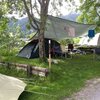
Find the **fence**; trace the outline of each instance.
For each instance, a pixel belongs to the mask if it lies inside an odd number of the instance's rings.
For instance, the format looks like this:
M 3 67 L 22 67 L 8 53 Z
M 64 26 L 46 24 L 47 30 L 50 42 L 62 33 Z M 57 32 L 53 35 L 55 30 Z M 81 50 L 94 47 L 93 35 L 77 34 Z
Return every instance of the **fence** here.
M 12 63 L 8 62 L 0 62 L 0 65 L 8 66 L 6 67 L 10 69 L 11 66 L 15 66 L 16 68 L 20 70 L 20 69 L 26 71 L 28 76 L 31 76 L 32 74 L 42 76 L 44 77 L 48 75 L 49 71 L 48 68 L 45 68 L 33 66 L 25 64 Z

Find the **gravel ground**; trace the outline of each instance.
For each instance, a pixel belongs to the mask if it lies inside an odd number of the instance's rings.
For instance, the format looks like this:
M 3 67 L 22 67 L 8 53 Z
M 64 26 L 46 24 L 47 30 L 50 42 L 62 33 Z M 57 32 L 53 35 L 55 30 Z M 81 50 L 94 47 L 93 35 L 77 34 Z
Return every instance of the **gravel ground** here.
M 90 80 L 86 82 L 86 86 L 83 88 L 82 89 L 82 90 L 78 92 L 73 95 L 71 96 L 73 97 L 63 99 L 66 100 L 100 100 L 100 79 L 94 79 Z

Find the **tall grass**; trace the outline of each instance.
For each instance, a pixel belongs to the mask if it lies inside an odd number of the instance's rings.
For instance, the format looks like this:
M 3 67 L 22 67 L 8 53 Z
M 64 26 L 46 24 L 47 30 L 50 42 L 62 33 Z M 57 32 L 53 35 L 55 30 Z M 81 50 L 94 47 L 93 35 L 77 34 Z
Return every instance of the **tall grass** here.
M 26 91 L 19 97 L 19 100 L 63 100 L 67 95 L 67 97 L 72 95 L 75 92 L 79 91 L 85 84 L 86 80 L 88 80 L 92 78 L 95 78 L 100 77 L 100 62 L 99 60 L 95 60 L 93 59 L 93 55 L 73 55 L 75 56 L 71 59 L 69 58 L 63 59 L 59 59 L 59 63 L 57 64 L 52 64 L 51 71 L 51 72 L 48 77 L 42 78 L 44 77 L 35 76 L 33 75 L 32 77 L 28 78 L 27 77 L 25 74 L 25 73 L 18 71 L 17 73 L 16 69 L 6 70 L 5 68 L 1 67 L 0 68 L 0 73 L 1 73 L 14 76 L 17 77 L 24 77 L 22 80 L 27 83 Z M 27 59 L 16 57 L 8 56 L 10 57 L 2 57 L 2 60 L 8 61 L 21 63 L 25 63 L 34 65 L 44 67 L 48 67 L 48 63 L 42 63 L 37 59 Z M 22 73 L 24 74 L 21 74 Z

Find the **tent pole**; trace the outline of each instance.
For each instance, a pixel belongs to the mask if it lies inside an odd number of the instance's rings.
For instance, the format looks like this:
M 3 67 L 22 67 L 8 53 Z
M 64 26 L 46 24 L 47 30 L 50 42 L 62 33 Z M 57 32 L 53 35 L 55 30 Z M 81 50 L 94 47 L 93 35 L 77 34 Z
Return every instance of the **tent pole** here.
M 49 40 L 49 71 L 51 71 L 51 40 Z

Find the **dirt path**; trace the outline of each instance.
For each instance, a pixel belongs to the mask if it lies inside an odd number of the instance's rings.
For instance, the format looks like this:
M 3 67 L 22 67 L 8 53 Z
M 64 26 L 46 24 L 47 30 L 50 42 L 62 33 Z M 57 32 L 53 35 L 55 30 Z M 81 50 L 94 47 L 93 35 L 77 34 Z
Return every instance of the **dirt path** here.
M 70 98 L 66 98 L 63 100 L 100 100 L 100 79 L 93 79 L 88 81 L 87 82 L 85 88 L 84 88 L 80 91 L 76 93 Z

